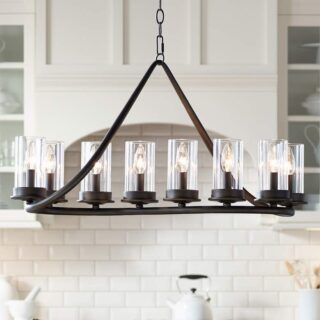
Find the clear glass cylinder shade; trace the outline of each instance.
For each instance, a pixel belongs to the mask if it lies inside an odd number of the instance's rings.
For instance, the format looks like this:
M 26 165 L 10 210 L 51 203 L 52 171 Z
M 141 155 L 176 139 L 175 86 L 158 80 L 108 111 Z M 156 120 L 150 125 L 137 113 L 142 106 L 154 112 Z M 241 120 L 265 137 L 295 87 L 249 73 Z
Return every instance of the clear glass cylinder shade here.
M 260 140 L 259 143 L 259 152 L 258 156 L 259 166 L 259 186 L 260 190 L 288 190 L 288 174 L 287 170 L 288 154 L 288 142 L 285 140 Z
M 81 185 L 81 191 L 84 192 L 90 191 L 91 192 L 111 192 L 111 151 L 112 147 L 110 143 L 109 145 L 99 160 L 97 161 L 92 169 L 86 177 L 82 180 Z M 101 142 L 81 142 L 81 167 L 83 167 L 91 158 L 99 146 Z
M 45 183 L 45 188 L 49 191 L 55 191 L 60 189 L 64 184 L 64 143 L 59 141 L 47 141 L 45 144 L 44 167 Z
M 213 139 L 213 190 L 222 190 L 220 189 L 229 190 L 233 189 L 236 190 L 241 190 L 243 187 L 243 143 L 241 140 L 227 139 Z
M 288 143 L 288 161 L 287 165 L 288 177 L 289 188 L 290 192 L 294 193 L 298 193 L 300 194 L 304 193 L 304 144 L 294 144 Z
M 168 139 L 168 160 L 167 183 L 167 190 L 197 190 L 198 188 L 198 147 L 198 140 L 176 139 Z
M 24 187 L 35 187 L 42 188 L 44 187 L 43 170 L 43 163 L 45 142 L 45 138 L 34 137 L 19 136 L 15 138 L 15 188 Z
M 155 192 L 155 143 L 146 141 L 127 141 L 125 144 L 125 192 L 130 191 L 140 191 Z

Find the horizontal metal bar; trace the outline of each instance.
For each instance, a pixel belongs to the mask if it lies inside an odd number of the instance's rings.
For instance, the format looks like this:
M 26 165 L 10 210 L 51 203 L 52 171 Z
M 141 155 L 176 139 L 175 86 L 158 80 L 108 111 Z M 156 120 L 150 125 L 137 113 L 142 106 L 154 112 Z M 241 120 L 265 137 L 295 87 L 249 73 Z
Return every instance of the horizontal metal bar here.
M 59 215 L 82 216 L 123 216 L 146 215 L 155 215 L 188 214 L 229 214 L 233 213 L 238 214 L 265 214 L 289 217 L 294 215 L 294 209 L 285 207 L 265 207 L 243 206 L 233 206 L 227 207 L 220 205 L 222 206 L 190 206 L 182 208 L 178 207 L 146 207 L 141 209 L 139 208 L 102 208 L 93 210 L 92 208 L 49 207 L 44 209 L 40 212 L 34 212 L 32 206 L 27 207 L 27 212 L 49 215 Z

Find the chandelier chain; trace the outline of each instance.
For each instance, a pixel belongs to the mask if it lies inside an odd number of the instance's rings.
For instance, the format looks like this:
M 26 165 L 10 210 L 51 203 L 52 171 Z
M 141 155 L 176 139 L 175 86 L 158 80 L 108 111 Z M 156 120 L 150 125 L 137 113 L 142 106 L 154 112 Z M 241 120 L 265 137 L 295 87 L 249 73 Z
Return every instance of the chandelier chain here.
M 164 39 L 162 33 L 162 25 L 164 21 L 165 16 L 162 7 L 162 0 L 159 0 L 159 8 L 157 9 L 156 16 L 156 21 L 158 25 L 158 34 L 156 38 L 156 49 L 157 53 L 156 60 L 160 60 L 164 61 L 165 60 L 164 51 Z

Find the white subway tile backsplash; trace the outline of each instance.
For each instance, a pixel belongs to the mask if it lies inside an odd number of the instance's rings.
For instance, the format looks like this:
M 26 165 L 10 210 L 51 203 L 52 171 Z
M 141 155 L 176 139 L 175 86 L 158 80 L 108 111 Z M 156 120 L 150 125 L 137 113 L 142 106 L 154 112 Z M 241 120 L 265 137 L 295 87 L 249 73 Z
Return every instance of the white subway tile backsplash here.
M 95 261 L 102 260 L 108 260 L 110 256 L 109 251 L 109 247 L 107 246 L 98 245 L 94 246 L 90 245 L 90 246 L 85 245 L 80 247 L 80 260 L 97 260 Z
M 13 276 L 23 276 L 32 275 L 33 273 L 33 266 L 32 262 L 26 261 L 6 261 L 4 262 L 3 263 L 3 272 L 6 274 Z
M 218 274 L 221 275 L 239 275 L 237 276 L 246 275 L 248 272 L 248 263 L 243 261 L 220 261 L 218 264 Z
M 113 291 L 139 291 L 140 289 L 140 281 L 139 277 L 114 277 L 110 279 L 110 290 Z
M 94 231 L 88 231 L 80 230 L 82 231 L 77 230 L 75 231 L 66 231 L 65 234 L 65 243 L 69 245 L 76 244 L 80 244 L 78 245 L 85 244 L 94 244 L 95 240 L 95 235 Z
M 228 230 L 224 230 L 226 231 L 219 231 L 219 235 L 218 240 L 219 238 L 219 243 L 224 244 L 232 244 L 236 245 L 247 244 L 248 242 L 248 232 L 246 231 Z
M 139 308 L 129 308 L 124 307 L 120 308 L 112 308 L 111 311 L 111 315 L 110 320 L 136 320 L 140 319 L 141 312 Z
M 234 277 L 233 280 L 233 287 L 235 291 L 249 291 L 247 292 L 254 291 L 262 291 L 264 287 L 264 278 L 262 277 L 255 277 L 243 276 L 241 277 Z
M 250 292 L 249 295 L 249 306 L 252 307 L 275 307 L 279 306 L 279 302 L 278 293 L 272 292 Z
M 213 215 L 208 214 L 203 216 L 203 227 L 206 229 L 232 229 L 233 227 L 233 216 L 231 215 L 219 215 L 211 214 Z
M 88 320 L 92 319 L 97 320 L 109 320 L 109 316 L 110 312 L 108 308 L 80 308 L 80 313 L 79 320 Z
M 245 293 L 235 293 L 229 292 L 227 293 L 219 293 L 218 296 L 218 300 L 217 305 L 223 307 L 246 307 L 248 304 L 248 295 Z
M 234 257 L 235 259 L 244 260 L 259 260 L 263 258 L 263 246 L 255 246 L 252 245 L 248 246 L 238 246 L 234 247 Z
M 233 312 L 233 320 L 244 320 L 242 319 L 248 320 L 252 320 L 263 319 L 263 309 L 261 308 L 235 308 Z
M 80 248 L 77 246 L 63 246 L 59 245 L 61 246 L 50 246 L 49 249 L 49 254 L 50 260 L 78 260 L 80 256 L 79 254 Z
M 155 293 L 147 292 L 129 292 L 127 293 L 126 294 L 126 300 L 125 302 L 127 307 L 154 307 L 155 305 Z
M 160 245 L 156 246 L 152 245 L 147 245 L 149 246 L 142 246 L 141 249 L 141 259 L 144 260 L 158 260 L 156 261 L 163 260 L 170 260 L 171 258 L 171 246 L 166 246 Z
M 48 247 L 46 246 L 21 246 L 19 249 L 19 259 L 22 260 L 48 260 Z
M 77 308 L 50 308 L 49 313 L 49 320 L 63 319 L 72 320 L 78 320 L 79 318 L 79 312 Z
M 156 264 L 154 261 L 150 262 L 143 261 L 140 261 L 136 262 L 127 262 L 126 264 L 127 268 L 126 268 L 128 277 L 129 276 L 152 276 L 156 274 Z
M 128 231 L 127 234 L 127 244 L 155 244 L 156 242 L 156 231 L 147 231 L 140 230 L 136 231 Z
M 157 262 L 157 275 L 162 276 L 177 276 L 185 273 L 186 271 L 186 264 L 185 262 L 165 261 L 161 261 Z
M 63 244 L 64 242 L 64 232 L 59 230 L 60 231 L 54 230 L 43 230 L 36 233 L 35 234 L 35 243 L 38 244 L 49 244 L 47 245 Z
M 210 230 L 211 231 L 201 230 L 192 230 L 188 231 L 188 243 L 191 244 L 200 244 L 204 245 L 209 244 L 217 244 L 218 242 L 218 233 L 219 232 Z
M 126 242 L 126 232 L 124 231 L 118 230 L 116 231 L 110 230 L 106 231 L 96 231 L 95 238 L 96 244 L 125 244 Z
M 141 251 L 139 246 L 125 245 L 127 246 L 112 246 L 110 249 L 110 256 L 111 260 L 122 260 L 126 261 L 131 260 L 139 260 L 140 258 L 140 251 Z
M 95 274 L 98 276 L 121 276 L 126 274 L 126 263 L 121 261 L 110 261 L 106 262 L 95 262 Z
M 26 230 L 4 230 L 3 233 L 3 243 L 7 245 L 21 244 L 28 245 L 33 243 L 33 235 L 32 231 Z
M 94 291 L 92 292 L 99 291 L 107 291 L 109 288 L 109 278 L 107 277 L 89 276 L 83 276 L 79 277 L 79 287 L 80 291 Z
M 164 230 L 163 230 L 159 230 L 161 231 L 157 231 L 157 243 L 162 244 L 185 244 L 187 240 L 187 231 Z
M 213 246 L 204 246 L 203 251 L 203 256 L 205 260 L 220 260 L 218 261 L 225 260 L 231 260 L 233 257 L 233 247 L 229 245 L 228 246 L 224 245 L 217 245 Z
M 202 258 L 202 247 L 200 246 L 195 246 L 189 245 L 187 246 L 173 246 L 172 249 L 172 256 L 173 260 L 184 260 L 182 261 L 188 260 L 186 261 L 194 260 L 198 260 Z
M 141 277 L 141 290 L 144 291 L 151 291 L 155 292 L 164 291 L 169 291 L 171 288 L 171 278 L 169 277 Z

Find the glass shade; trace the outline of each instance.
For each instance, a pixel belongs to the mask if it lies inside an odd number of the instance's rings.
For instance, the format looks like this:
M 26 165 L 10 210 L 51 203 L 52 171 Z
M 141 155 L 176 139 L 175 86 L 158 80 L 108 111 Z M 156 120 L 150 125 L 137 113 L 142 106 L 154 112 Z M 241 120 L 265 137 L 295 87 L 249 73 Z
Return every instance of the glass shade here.
M 111 143 L 109 145 L 99 160 L 97 161 L 92 169 L 86 177 L 82 180 L 81 185 L 81 192 L 111 192 Z M 84 167 L 91 158 L 99 146 L 101 142 L 81 142 L 81 167 Z
M 225 139 L 213 139 L 213 190 L 241 190 L 243 187 L 243 143 L 241 140 Z
M 45 187 L 49 192 L 59 190 L 64 184 L 64 143 L 59 141 L 47 141 L 45 144 L 44 168 L 45 182 Z
M 44 188 L 43 169 L 42 171 L 43 166 L 45 139 L 40 137 L 33 137 L 19 136 L 15 138 L 15 188 L 21 188 L 25 187 L 32 188 Z
M 304 144 L 291 144 L 291 142 L 288 146 L 288 158 L 287 167 L 288 175 L 289 191 L 292 193 L 296 193 L 300 194 L 304 193 Z
M 125 144 L 125 192 L 124 196 L 127 196 L 126 192 L 130 192 L 134 191 L 141 192 L 155 192 L 155 143 L 146 141 L 127 141 Z
M 261 140 L 259 143 L 259 187 L 261 191 L 269 190 L 273 191 L 282 190 L 288 190 L 288 172 L 287 168 L 288 156 L 288 142 L 285 140 Z
M 167 183 L 167 190 L 198 190 L 197 174 L 198 175 L 198 140 L 174 139 L 168 139 L 168 160 Z

